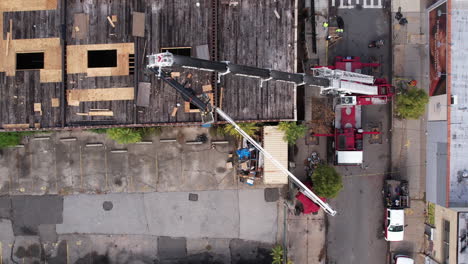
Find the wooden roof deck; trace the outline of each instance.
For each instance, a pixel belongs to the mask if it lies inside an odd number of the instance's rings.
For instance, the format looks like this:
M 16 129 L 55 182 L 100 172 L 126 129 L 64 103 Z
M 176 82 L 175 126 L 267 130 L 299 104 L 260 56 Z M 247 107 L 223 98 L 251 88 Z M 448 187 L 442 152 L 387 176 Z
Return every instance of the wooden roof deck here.
M 184 100 L 170 87 L 163 83 L 145 69 L 147 55 L 160 52 L 161 48 L 172 47 L 193 47 L 208 44 L 210 53 L 219 59 L 241 64 L 287 71 L 294 71 L 294 54 L 293 1 L 282 1 L 276 2 L 269 0 L 239 1 L 239 6 L 229 6 L 220 1 L 213 5 L 214 0 L 181 1 L 167 0 L 95 0 L 89 1 L 67 0 L 65 6 L 61 6 L 62 1 L 58 1 L 56 10 L 5 11 L 0 25 L 3 30 L 3 41 L 0 45 L 0 53 L 4 52 L 10 18 L 13 22 L 12 39 L 62 38 L 61 45 L 65 44 L 69 54 L 65 58 L 66 79 L 59 82 L 41 82 L 42 77 L 38 70 L 26 71 L 16 71 L 16 76 L 11 76 L 0 69 L 0 124 L 30 124 L 30 128 L 38 123 L 44 128 L 68 126 L 120 125 L 193 123 L 200 121 L 200 114 L 184 112 Z M 295 118 L 295 89 L 293 84 L 265 82 L 260 88 L 260 80 L 228 75 L 221 78 L 221 83 L 214 86 L 213 95 L 215 103 L 236 120 L 290 120 Z M 86 51 L 96 49 L 95 44 L 132 45 L 132 49 L 118 53 L 119 75 L 106 74 L 106 69 L 86 69 Z M 66 94 L 75 89 L 120 88 L 134 87 L 134 98 L 126 100 L 103 100 L 68 103 Z M 179 81 L 200 94 L 204 85 L 213 83 L 212 73 L 180 69 Z M 151 92 L 148 107 L 136 106 L 138 82 L 150 82 Z M 146 15 L 144 37 L 132 36 L 133 12 L 142 12 Z M 76 14 L 88 15 L 87 29 L 76 29 Z M 95 109 L 109 111 L 113 115 L 86 115 Z M 34 104 L 40 102 L 42 109 L 41 115 L 34 111 Z M 65 39 L 60 31 L 62 22 L 66 18 Z M 51 98 L 67 104 L 52 107 Z M 170 115 L 178 102 L 180 106 L 175 116 Z M 114 28 L 106 17 L 115 18 Z M 218 25 L 217 31 L 213 31 L 214 22 Z M 275 15 L 274 10 L 279 11 L 280 19 Z M 83 47 L 83 54 L 75 53 Z M 132 60 L 135 68 L 131 70 Z

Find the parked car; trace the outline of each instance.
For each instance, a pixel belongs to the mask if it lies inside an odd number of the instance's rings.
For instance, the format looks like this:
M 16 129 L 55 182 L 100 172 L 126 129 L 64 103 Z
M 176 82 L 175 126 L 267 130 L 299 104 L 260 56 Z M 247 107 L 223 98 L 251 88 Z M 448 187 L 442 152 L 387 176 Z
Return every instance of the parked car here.
M 402 241 L 404 238 L 404 209 L 394 209 L 388 208 L 386 209 L 385 220 L 385 240 L 390 241 Z

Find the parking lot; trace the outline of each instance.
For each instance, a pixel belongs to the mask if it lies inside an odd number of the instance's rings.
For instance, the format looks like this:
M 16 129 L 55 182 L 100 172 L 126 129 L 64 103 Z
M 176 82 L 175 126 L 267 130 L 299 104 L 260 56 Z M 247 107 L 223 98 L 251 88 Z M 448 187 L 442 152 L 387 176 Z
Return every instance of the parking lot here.
M 214 141 L 218 139 L 209 137 L 208 129 L 196 128 L 173 128 L 163 132 L 160 136 L 153 136 L 138 144 L 121 145 L 107 139 L 105 134 L 99 134 L 83 131 L 37 134 L 24 139 L 24 145 L 2 150 L 0 162 L 0 195 L 11 194 L 58 194 L 140 192 L 229 189 L 236 188 L 237 183 L 233 169 L 226 169 L 228 154 L 234 151 L 233 143 L 212 145 L 210 141 L 202 144 L 189 144 L 185 142 L 195 140 L 197 135 L 204 134 Z M 170 139 L 170 142 L 160 142 L 160 139 Z M 217 140 L 226 140 L 222 138 Z

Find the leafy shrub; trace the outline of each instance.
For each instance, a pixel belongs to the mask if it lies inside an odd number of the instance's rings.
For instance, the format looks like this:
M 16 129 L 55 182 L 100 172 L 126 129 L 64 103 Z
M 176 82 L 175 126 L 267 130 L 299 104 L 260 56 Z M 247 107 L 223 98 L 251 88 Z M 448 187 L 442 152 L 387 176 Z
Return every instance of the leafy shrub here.
M 0 135 L 0 148 L 12 147 L 21 144 L 21 141 L 24 136 L 31 135 L 37 133 L 45 133 L 48 131 L 37 131 L 39 132 L 31 131 L 26 131 L 24 132 L 1 132 Z
M 401 118 L 406 119 L 418 119 L 424 114 L 426 105 L 429 101 L 429 97 L 426 92 L 422 89 L 412 88 L 414 89 L 409 89 L 406 93 L 398 94 L 396 100 L 396 115 Z
M 283 264 L 284 258 L 284 254 L 283 247 L 280 245 L 278 245 L 273 248 L 272 247 L 272 251 L 270 254 L 272 257 L 272 264 Z M 290 259 L 289 261 L 288 259 L 287 264 L 293 264 L 293 263 Z
M 126 144 L 135 143 L 141 141 L 142 137 L 141 131 L 137 129 L 129 128 L 111 128 L 107 130 L 107 136 L 111 139 L 115 141 L 120 144 Z
M 332 198 L 336 197 L 343 187 L 341 175 L 336 171 L 334 167 L 322 164 L 320 164 L 314 171 L 312 175 L 313 188 L 316 194 L 321 197 Z
M 257 123 L 239 123 L 238 126 L 243 130 L 250 136 L 252 136 L 261 128 L 257 126 Z M 237 139 L 242 139 L 242 137 L 240 133 L 235 130 L 234 126 L 230 124 L 223 126 L 223 130 L 225 134 L 236 138 Z
M 307 132 L 307 128 L 305 125 L 299 124 L 299 125 L 295 122 L 280 122 L 278 126 L 278 129 L 284 132 L 285 132 L 284 140 L 290 144 L 290 145 L 294 145 L 298 139 L 304 136 L 305 136 L 306 132 Z
M 162 132 L 162 128 L 160 127 L 145 127 L 141 128 L 136 128 L 141 134 L 142 138 L 143 137 L 154 135 L 159 136 Z

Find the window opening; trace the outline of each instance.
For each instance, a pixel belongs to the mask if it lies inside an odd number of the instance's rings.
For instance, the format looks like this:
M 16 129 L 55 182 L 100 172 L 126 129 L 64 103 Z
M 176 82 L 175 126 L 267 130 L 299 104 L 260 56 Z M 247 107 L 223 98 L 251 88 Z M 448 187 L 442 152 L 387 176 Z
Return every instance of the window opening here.
M 88 53 L 88 68 L 100 68 L 113 67 L 117 67 L 117 50 L 89 50 Z
M 43 69 L 44 67 L 44 53 L 42 52 L 39 52 L 35 53 L 17 53 L 16 56 L 16 69 L 19 70 L 32 70 Z

